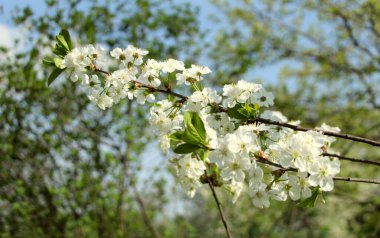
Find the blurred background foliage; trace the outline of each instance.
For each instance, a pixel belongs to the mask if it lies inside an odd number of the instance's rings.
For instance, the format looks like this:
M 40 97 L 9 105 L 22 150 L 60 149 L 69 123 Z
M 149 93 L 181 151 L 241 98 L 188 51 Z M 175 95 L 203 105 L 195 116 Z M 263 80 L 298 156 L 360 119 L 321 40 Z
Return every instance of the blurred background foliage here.
M 49 53 L 55 36 L 61 28 L 69 29 L 77 44 L 97 43 L 107 48 L 132 44 L 149 50 L 151 57 L 159 59 L 178 57 L 185 61 L 206 63 L 215 71 L 207 83 L 216 87 L 242 79 L 259 81 L 270 87 L 276 96 L 274 109 L 282 112 L 291 119 L 301 120 L 304 126 L 315 126 L 325 123 L 339 127 L 345 132 L 380 140 L 380 2 L 373 0 L 321 0 L 315 1 L 281 0 L 237 1 L 217 0 L 202 1 L 146 0 L 124 1 L 71 0 L 65 1 L 45 0 L 45 13 L 31 5 L 13 8 L 10 19 L 5 19 L 23 32 L 21 39 L 15 41 L 13 47 L 1 47 L 0 70 L 0 237 L 224 237 L 224 231 L 217 210 L 208 189 L 201 190 L 195 198 L 190 200 L 178 190 L 166 168 L 166 158 L 158 155 L 155 144 L 150 141 L 155 138 L 146 121 L 147 108 L 126 102 L 105 111 L 95 108 L 81 91 L 63 76 L 50 87 L 46 87 L 47 73 L 40 60 Z M 234 205 L 219 191 L 234 237 L 380 237 L 380 189 L 374 185 L 337 183 L 335 190 L 326 197 L 327 202 L 308 209 L 300 208 L 294 203 L 273 202 L 267 210 L 256 209 L 244 195 Z M 336 148 L 343 155 L 380 160 L 379 149 L 339 140 Z M 342 175 L 380 179 L 379 171 L 366 165 L 358 165 L 342 161 Z M 146 156 L 151 160 L 163 160 L 154 170 L 146 170 Z M 210 14 L 206 20 L 202 13 L 206 7 Z

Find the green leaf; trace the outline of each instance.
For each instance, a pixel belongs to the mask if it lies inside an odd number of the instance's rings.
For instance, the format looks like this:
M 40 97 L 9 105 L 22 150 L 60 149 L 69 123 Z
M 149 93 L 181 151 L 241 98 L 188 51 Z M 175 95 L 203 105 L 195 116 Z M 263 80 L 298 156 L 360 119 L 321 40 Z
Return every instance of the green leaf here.
M 184 141 L 191 144 L 199 145 L 203 145 L 204 143 L 204 142 L 197 131 L 193 125 L 191 125 L 187 127 L 184 133 L 183 141 Z
M 238 110 L 242 108 L 241 104 L 237 104 L 236 106 L 232 108 L 228 108 L 227 113 L 230 117 L 238 119 L 245 119 L 246 117 L 245 115 L 241 114 L 242 113 Z
M 304 200 L 297 204 L 301 207 L 305 208 L 310 207 L 314 207 L 318 196 L 321 193 L 319 187 L 315 188 L 314 188 L 312 192 L 312 196 Z
M 64 29 L 62 29 L 59 34 L 60 36 L 61 34 L 64 38 L 67 44 L 69 50 L 70 52 L 73 48 L 73 45 L 70 35 L 68 31 Z
M 190 140 L 187 142 L 191 143 L 200 144 L 205 144 L 206 136 L 204 125 L 201 119 L 197 113 L 193 112 L 185 112 L 184 115 L 185 129 L 186 127 L 185 134 L 185 139 L 186 139 Z
M 56 44 L 53 49 L 53 53 L 58 56 L 64 57 L 67 53 L 68 51 L 62 46 L 58 44 Z
M 254 119 L 257 117 L 259 110 L 259 105 L 257 104 L 237 104 L 235 107 L 231 108 L 228 109 L 227 114 L 231 117 L 242 120 L 247 119 Z
M 58 35 L 56 36 L 57 44 L 63 47 L 66 51 L 66 52 L 70 51 L 70 49 L 67 42 L 66 41 L 63 35 Z
M 42 61 L 44 65 L 49 66 L 55 66 L 54 60 L 50 57 L 45 57 Z
M 48 86 L 50 86 L 53 81 L 65 70 L 63 69 L 57 68 L 56 67 L 50 75 L 48 79 Z
M 186 143 L 184 144 L 182 144 L 176 147 L 173 151 L 178 154 L 186 154 L 191 153 L 195 151 L 200 148 L 200 146 L 192 144 Z
M 63 59 L 61 58 L 55 57 L 53 60 L 54 64 L 57 68 L 61 68 L 62 63 Z
M 192 123 L 200 136 L 205 143 L 206 140 L 206 131 L 203 122 L 199 116 L 198 113 L 191 113 L 193 114 L 191 120 Z
M 183 141 L 184 136 L 184 132 L 182 131 L 178 131 L 174 133 L 169 136 L 170 142 L 171 147 L 176 147 L 178 144 L 183 142 L 184 140 Z

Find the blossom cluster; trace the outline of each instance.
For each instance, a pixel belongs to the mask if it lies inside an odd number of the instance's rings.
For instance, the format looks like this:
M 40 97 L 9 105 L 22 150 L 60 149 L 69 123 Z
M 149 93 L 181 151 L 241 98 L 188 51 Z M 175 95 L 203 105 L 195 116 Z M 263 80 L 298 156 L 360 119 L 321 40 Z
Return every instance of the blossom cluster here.
M 173 59 L 159 61 L 144 58 L 149 52 L 129 45 L 126 49 L 114 48 L 108 55 L 103 48 L 90 46 L 72 49 L 64 58 L 60 67 L 69 71 L 72 81 L 80 83 L 86 90 L 88 98 L 104 110 L 126 98 L 130 100 L 136 99 L 139 104 L 151 104 L 149 122 L 157 132 L 162 150 L 172 157 L 171 164 L 175 169 L 182 186 L 190 196 L 194 196 L 198 188 L 207 183 L 224 188 L 230 195 L 234 203 L 243 192 L 251 197 L 254 205 L 261 208 L 269 207 L 271 199 L 284 201 L 289 198 L 293 200 L 305 200 L 317 193 L 331 191 L 335 185 L 333 179 L 340 169 L 339 160 L 323 156 L 323 152 L 330 152 L 334 138 L 326 136 L 317 131 L 295 131 L 291 129 L 262 123 L 254 119 L 259 118 L 297 125 L 298 121 L 290 121 L 278 111 L 272 111 L 267 108 L 274 104 L 274 95 L 265 90 L 262 85 L 241 80 L 236 83 L 225 85 L 221 94 L 212 88 L 201 86 L 205 76 L 212 71 L 207 67 L 196 65 L 186 66 L 183 62 Z M 192 93 L 188 97 L 173 93 L 174 86 L 180 86 Z M 110 58 L 119 65 L 118 69 L 111 72 L 104 71 Z M 320 128 L 331 131 L 340 130 L 323 124 Z

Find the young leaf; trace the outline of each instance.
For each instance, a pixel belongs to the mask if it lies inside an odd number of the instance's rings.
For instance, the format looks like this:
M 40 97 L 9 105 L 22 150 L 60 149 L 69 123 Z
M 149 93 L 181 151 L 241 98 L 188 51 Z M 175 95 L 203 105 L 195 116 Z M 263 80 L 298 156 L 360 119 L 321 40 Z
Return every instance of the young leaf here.
M 246 116 L 240 113 L 239 110 L 243 107 L 239 104 L 236 105 L 236 106 L 232 108 L 228 108 L 227 113 L 230 117 L 242 120 L 242 119 L 246 119 Z
M 204 142 L 206 139 L 206 133 L 205 128 L 203 122 L 199 116 L 198 113 L 192 113 L 192 116 L 191 121 L 198 133 Z
M 55 57 L 53 60 L 54 64 L 57 68 L 61 68 L 62 62 L 63 61 L 62 58 Z
M 53 81 L 65 70 L 63 69 L 57 68 L 56 67 L 50 75 L 48 79 L 48 86 L 50 86 Z
M 44 65 L 49 66 L 55 66 L 55 64 L 52 58 L 50 57 L 45 57 L 42 61 Z
M 184 141 L 184 132 L 182 131 L 178 131 L 174 133 L 169 136 L 170 142 L 171 147 L 175 147 L 180 143 Z
M 58 56 L 64 57 L 67 53 L 68 51 L 61 45 L 57 43 L 54 47 L 53 49 L 53 53 Z
M 185 143 L 186 144 L 182 144 L 176 147 L 173 151 L 178 154 L 186 154 L 191 153 L 195 151 L 200 148 L 198 145 L 191 144 Z
M 320 192 L 319 188 L 314 188 L 312 192 L 312 196 L 302 201 L 298 204 L 299 206 L 305 208 L 310 207 L 314 207 L 318 196 L 320 193 Z
M 70 50 L 68 44 L 65 39 L 63 35 L 58 35 L 56 36 L 57 44 L 63 47 L 66 51 L 67 53 Z
M 185 112 L 184 117 L 185 126 L 186 130 L 185 132 L 186 138 L 190 140 L 189 143 L 201 144 L 205 144 L 206 136 L 204 125 L 201 119 L 197 113 L 193 112 Z
M 59 34 L 60 36 L 61 34 L 64 38 L 68 46 L 69 51 L 71 51 L 73 49 L 73 45 L 70 35 L 68 31 L 64 29 L 62 29 Z
M 184 134 L 183 141 L 187 142 L 188 143 L 198 145 L 202 145 L 204 144 L 204 140 L 201 137 L 198 132 L 192 124 L 191 124 L 187 126 L 185 131 Z

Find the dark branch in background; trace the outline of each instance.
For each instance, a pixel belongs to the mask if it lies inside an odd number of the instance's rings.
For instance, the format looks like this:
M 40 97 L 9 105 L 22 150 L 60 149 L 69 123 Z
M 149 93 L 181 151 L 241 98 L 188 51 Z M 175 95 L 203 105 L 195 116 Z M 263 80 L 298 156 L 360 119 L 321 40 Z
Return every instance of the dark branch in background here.
M 156 228 L 151 221 L 151 220 L 148 215 L 147 212 L 144 201 L 143 200 L 140 194 L 137 189 L 136 185 L 135 184 L 133 180 L 131 183 L 131 185 L 134 191 L 136 199 L 137 202 L 140 207 L 144 222 L 148 227 L 150 231 L 155 238 L 162 238 L 160 234 Z
M 131 152 L 130 149 L 132 146 L 132 142 L 131 138 L 127 136 L 126 140 L 127 148 L 124 154 L 123 153 L 120 157 L 121 166 L 122 170 L 122 177 L 120 178 L 118 195 L 119 195 L 117 202 L 116 211 L 116 220 L 120 230 L 122 231 L 122 234 L 125 234 L 125 226 L 124 222 L 125 218 L 124 209 L 124 198 L 126 191 L 126 183 L 125 185 L 126 180 L 129 176 L 128 175 L 128 171 L 129 167 L 128 160 L 129 157 Z M 127 120 L 131 120 L 130 119 L 132 115 L 132 101 L 128 101 L 127 116 Z
M 254 12 L 257 16 L 261 17 L 265 21 L 276 24 L 277 25 L 285 28 L 289 31 L 295 34 L 302 36 L 311 42 L 327 51 L 335 51 L 333 48 L 324 43 L 322 39 L 318 39 L 316 38 L 312 35 L 307 32 L 300 30 L 300 28 L 292 25 L 287 24 L 286 22 L 281 19 L 276 18 L 276 17 L 266 13 L 258 11 L 258 9 L 256 9 L 252 4 L 252 12 Z
M 357 38 L 355 37 L 352 26 L 349 21 L 347 16 L 346 16 L 342 13 L 338 11 L 334 11 L 335 15 L 341 19 L 343 21 L 344 27 L 353 45 L 365 53 L 372 58 L 375 58 L 374 54 L 368 49 L 362 46 L 359 42 Z
M 343 156 L 342 156 L 335 154 L 327 153 L 323 153 L 322 156 L 333 157 L 337 158 L 341 160 L 345 160 L 353 162 L 368 164 L 378 166 L 380 166 L 380 162 L 368 160 L 366 159 L 359 159 Z

